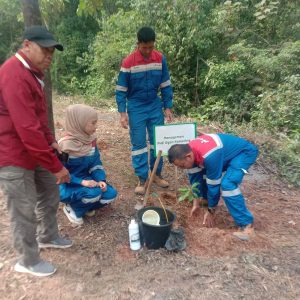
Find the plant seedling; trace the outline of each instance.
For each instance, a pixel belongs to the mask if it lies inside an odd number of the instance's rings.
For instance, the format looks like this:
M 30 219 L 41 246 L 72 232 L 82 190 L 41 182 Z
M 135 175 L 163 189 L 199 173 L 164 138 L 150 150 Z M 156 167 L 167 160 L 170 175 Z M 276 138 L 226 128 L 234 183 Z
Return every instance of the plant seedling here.
M 178 199 L 179 202 L 181 202 L 185 200 L 188 200 L 189 202 L 193 202 L 193 200 L 199 198 L 197 195 L 200 191 L 199 192 L 198 185 L 199 185 L 197 182 L 192 185 L 188 187 L 183 187 L 178 189 L 180 196 Z
M 204 198 L 198 196 L 197 193 L 201 192 L 200 191 L 198 188 L 198 184 L 199 185 L 197 182 L 190 186 L 181 188 L 178 189 L 180 196 L 178 199 L 179 202 L 181 202 L 185 200 L 187 200 L 190 202 L 194 202 L 194 200 L 198 200 L 198 203 L 199 207 L 204 208 L 202 207 L 207 207 L 208 204 L 206 199 L 202 199 Z M 195 205 L 195 203 L 192 204 Z

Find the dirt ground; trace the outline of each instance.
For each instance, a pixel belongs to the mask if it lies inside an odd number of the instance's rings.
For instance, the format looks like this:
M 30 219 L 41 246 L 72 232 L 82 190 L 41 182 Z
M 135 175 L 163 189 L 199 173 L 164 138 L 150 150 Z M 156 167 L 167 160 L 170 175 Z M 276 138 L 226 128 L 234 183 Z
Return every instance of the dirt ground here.
M 171 184 L 169 190 L 162 190 L 153 184 L 152 191 L 158 193 L 164 205 L 176 213 L 177 219 L 175 226 L 184 228 L 187 247 L 183 252 L 169 252 L 165 249 L 151 250 L 144 248 L 137 252 L 130 251 L 128 240 L 128 225 L 131 218 L 136 216 L 135 204 L 144 200 L 133 193 L 136 181 L 131 165 L 128 131 L 120 128 L 118 115 L 114 110 L 102 109 L 99 113 L 99 118 L 97 134 L 103 162 L 107 172 L 109 182 L 118 189 L 119 197 L 113 204 L 98 211 L 94 217 L 85 218 L 83 227 L 72 226 L 59 207 L 58 218 L 61 234 L 74 240 L 74 246 L 65 250 L 43 250 L 40 256 L 58 266 L 58 272 L 50 278 L 39 278 L 14 272 L 13 268 L 16 258 L 11 242 L 9 221 L 5 201 L 0 193 L 0 209 L 1 213 L 0 226 L 0 299 L 147 299 L 151 300 L 182 299 L 300 299 L 300 203 L 299 190 L 282 182 L 279 178 L 274 177 L 272 166 L 268 166 L 260 159 L 245 179 L 241 187 L 247 201 L 248 206 L 255 216 L 256 235 L 250 242 L 242 242 L 231 236 L 235 228 L 222 200 L 215 228 L 209 229 L 203 227 L 201 209 L 195 217 L 189 217 L 191 205 L 187 203 L 178 203 L 174 195 L 175 186 L 174 167 L 166 162 L 163 175 Z M 63 134 L 63 116 L 65 107 L 70 103 L 81 101 L 57 96 L 54 105 L 55 125 L 58 138 Z M 179 186 L 188 185 L 184 171 L 179 171 Z M 148 204 L 157 204 L 157 198 L 151 197 Z

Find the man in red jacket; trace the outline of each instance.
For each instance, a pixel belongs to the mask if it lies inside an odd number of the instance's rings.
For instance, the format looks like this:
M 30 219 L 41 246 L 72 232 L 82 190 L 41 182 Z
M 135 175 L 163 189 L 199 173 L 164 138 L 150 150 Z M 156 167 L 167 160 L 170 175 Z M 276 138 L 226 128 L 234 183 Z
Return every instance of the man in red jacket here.
M 25 30 L 23 43 L 21 49 L 1 66 L 0 71 L 0 183 L 7 200 L 8 209 L 12 226 L 14 247 L 20 256 L 14 271 L 28 273 L 38 276 L 47 276 L 52 274 L 57 270 L 54 266 L 47 262 L 40 259 L 39 248 L 66 248 L 72 246 L 72 241 L 59 237 L 56 215 L 59 203 L 59 193 L 58 184 L 70 181 L 69 174 L 55 154 L 55 150 L 61 152 L 48 126 L 47 107 L 44 90 L 44 72 L 50 65 L 55 48 L 62 51 L 63 46 L 56 42 L 50 32 L 43 26 L 32 26 Z

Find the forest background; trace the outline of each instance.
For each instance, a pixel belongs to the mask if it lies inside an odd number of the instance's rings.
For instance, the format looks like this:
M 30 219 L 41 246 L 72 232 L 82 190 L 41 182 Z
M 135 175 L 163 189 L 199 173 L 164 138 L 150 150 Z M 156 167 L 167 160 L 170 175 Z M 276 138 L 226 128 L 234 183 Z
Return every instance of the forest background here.
M 261 154 L 264 158 L 276 163 L 276 170 L 270 170 L 296 185 L 300 186 L 300 74 L 300 6 L 298 0 L 282 0 L 278 1 L 256 0 L 225 1 L 215 0 L 76 0 L 40 0 L 39 4 L 45 24 L 65 48 L 65 52 L 55 55 L 51 72 L 53 86 L 59 94 L 83 96 L 88 104 L 100 107 L 117 108 L 113 100 L 116 81 L 122 59 L 136 48 L 136 31 L 143 25 L 152 26 L 157 34 L 156 48 L 164 53 L 167 59 L 174 91 L 174 110 L 176 114 L 192 118 L 201 125 L 212 124 L 226 132 L 248 136 L 255 135 L 260 147 Z M 0 0 L 0 65 L 17 50 L 21 43 L 21 38 L 24 27 L 21 2 L 17 0 Z

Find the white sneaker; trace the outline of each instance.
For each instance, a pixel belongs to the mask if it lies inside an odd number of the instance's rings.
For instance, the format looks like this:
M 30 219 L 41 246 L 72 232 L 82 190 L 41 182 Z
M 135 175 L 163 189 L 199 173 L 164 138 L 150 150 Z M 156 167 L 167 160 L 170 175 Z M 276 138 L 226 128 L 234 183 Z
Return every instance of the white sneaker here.
M 71 223 L 78 225 L 82 225 L 83 224 L 83 220 L 82 218 L 78 218 L 75 213 L 74 211 L 69 204 L 67 204 L 63 207 L 63 211 Z

